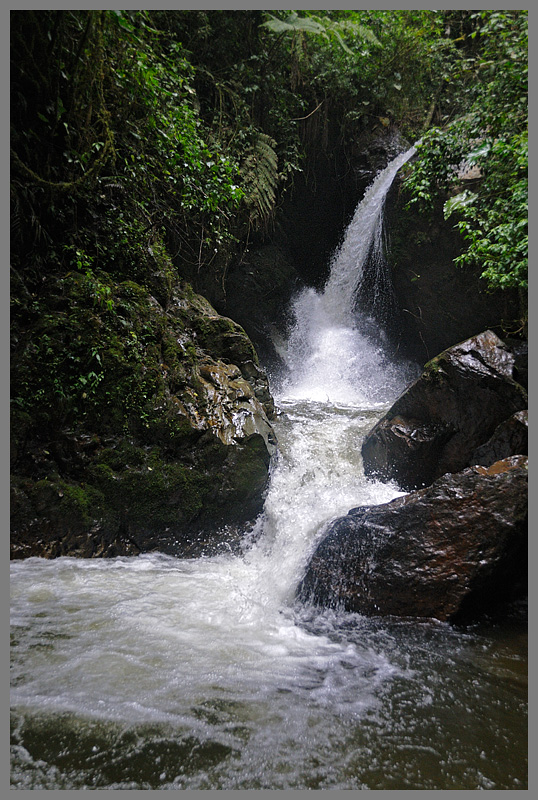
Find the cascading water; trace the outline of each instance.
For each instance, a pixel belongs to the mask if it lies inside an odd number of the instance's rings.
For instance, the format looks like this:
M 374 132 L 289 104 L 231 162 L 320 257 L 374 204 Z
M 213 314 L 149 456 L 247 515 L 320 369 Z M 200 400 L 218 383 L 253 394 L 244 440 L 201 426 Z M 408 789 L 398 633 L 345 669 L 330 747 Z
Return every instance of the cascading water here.
M 390 360 L 382 344 L 383 330 L 379 330 L 381 342 L 376 344 L 367 333 L 372 323 L 368 317 L 356 313 L 356 306 L 365 290 L 364 279 L 366 264 L 371 263 L 376 271 L 373 283 L 369 285 L 370 304 L 382 319 L 385 304 L 390 303 L 390 284 L 383 256 L 383 215 L 386 196 L 398 171 L 415 152 L 414 146 L 394 159 L 376 178 L 357 207 L 342 244 L 333 259 L 328 280 L 321 294 L 310 288 L 301 291 L 293 305 L 295 324 L 283 356 L 292 376 L 284 385 L 285 395 L 353 405 L 366 405 L 389 402 L 405 386 L 412 374 L 412 366 Z
M 293 596 L 310 554 L 328 522 L 353 506 L 386 502 L 399 493 L 394 486 L 364 480 L 360 458 L 361 440 L 406 382 L 408 367 L 395 363 L 365 334 L 354 308 L 363 268 L 379 229 L 384 197 L 408 150 L 380 175 L 359 207 L 335 260 L 324 292 L 304 291 L 295 304 L 296 325 L 285 353 L 290 370 L 275 396 L 282 412 L 275 424 L 280 447 L 265 505 L 243 554 L 183 561 L 157 554 L 102 560 L 32 558 L 11 564 L 12 708 L 12 789 L 487 789 L 525 788 L 526 737 L 523 626 L 512 618 L 508 634 L 459 630 L 430 621 L 379 620 L 300 606 Z

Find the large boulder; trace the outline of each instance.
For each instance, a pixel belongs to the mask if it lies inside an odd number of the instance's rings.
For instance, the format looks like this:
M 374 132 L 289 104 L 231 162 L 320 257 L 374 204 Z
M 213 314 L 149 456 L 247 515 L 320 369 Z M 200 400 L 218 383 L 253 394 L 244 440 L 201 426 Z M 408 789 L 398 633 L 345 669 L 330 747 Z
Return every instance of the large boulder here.
M 444 351 L 427 363 L 422 374 L 398 399 L 366 437 L 361 448 L 365 474 L 386 481 L 394 481 L 403 489 L 408 491 L 428 485 L 447 472 L 457 472 L 472 464 L 473 452 L 490 438 L 499 424 L 515 413 L 527 408 L 527 392 L 514 378 L 515 355 L 496 334 L 488 330 Z
M 495 462 L 516 454 L 528 454 L 528 411 L 524 410 L 516 413 L 501 423 L 495 430 L 491 438 L 475 450 L 471 456 L 472 464 L 490 466 Z
M 366 615 L 391 615 L 435 618 L 442 621 L 459 621 L 493 608 L 498 601 L 516 598 L 526 592 L 527 562 L 527 458 L 520 456 L 497 462 L 489 468 L 480 466 L 469 468 L 455 475 L 447 474 L 430 487 L 403 496 L 383 505 L 353 509 L 345 516 L 334 521 L 313 555 L 298 591 L 298 596 L 304 601 L 328 607 L 344 609 Z
M 155 550 L 183 557 L 216 552 L 239 543 L 245 525 L 261 511 L 276 441 L 271 422 L 275 412 L 266 377 L 245 331 L 231 319 L 220 316 L 204 298 L 194 293 L 188 285 L 176 285 L 162 304 L 144 287 L 131 281 L 115 282 L 104 274 L 99 277 L 101 290 L 110 299 L 107 305 L 96 303 L 88 291 L 88 277 L 69 274 L 47 298 L 47 309 L 21 327 L 12 369 L 12 387 L 16 403 L 12 414 L 11 557 L 112 556 Z

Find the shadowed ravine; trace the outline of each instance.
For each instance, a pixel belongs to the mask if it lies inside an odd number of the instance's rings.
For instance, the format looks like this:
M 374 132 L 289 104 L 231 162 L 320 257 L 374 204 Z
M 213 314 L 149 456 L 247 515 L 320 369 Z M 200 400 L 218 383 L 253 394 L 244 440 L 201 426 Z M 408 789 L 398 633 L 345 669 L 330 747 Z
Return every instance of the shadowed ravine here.
M 395 486 L 364 479 L 360 455 L 362 439 L 415 374 L 415 366 L 395 362 L 366 332 L 354 310 L 363 266 L 380 227 L 384 198 L 408 150 L 387 168 L 367 193 L 332 264 L 331 275 L 323 293 L 305 290 L 294 303 L 295 324 L 284 354 L 289 371 L 272 387 L 280 413 L 274 425 L 279 444 L 264 511 L 248 534 L 243 554 L 184 560 L 157 554 L 102 560 L 29 558 L 11 564 L 12 618 L 12 789 L 526 789 L 526 625 L 515 608 L 508 619 L 461 629 L 429 620 L 364 618 L 354 614 L 310 608 L 295 601 L 295 590 L 326 524 L 354 506 L 381 504 L 400 494 Z

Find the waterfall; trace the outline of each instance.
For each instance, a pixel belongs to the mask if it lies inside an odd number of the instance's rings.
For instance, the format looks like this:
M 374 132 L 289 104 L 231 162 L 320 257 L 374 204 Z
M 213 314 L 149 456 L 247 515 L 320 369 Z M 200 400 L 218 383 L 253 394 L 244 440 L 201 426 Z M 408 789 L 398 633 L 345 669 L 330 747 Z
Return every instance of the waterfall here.
M 368 187 L 363 198 L 358 204 L 351 222 L 348 227 L 342 244 L 333 258 L 329 277 L 323 292 L 323 296 L 335 319 L 339 317 L 350 322 L 355 302 L 360 291 L 365 267 L 369 257 L 379 265 L 383 262 L 382 254 L 383 246 L 382 238 L 384 206 L 387 195 L 399 170 L 412 156 L 416 151 L 414 146 L 392 160 L 385 169 L 379 172 L 372 184 Z M 382 281 L 382 275 L 378 274 L 378 281 Z
M 295 321 L 284 356 L 289 373 L 283 384 L 284 396 L 352 405 L 368 403 L 375 405 L 386 403 L 409 381 L 411 366 L 402 362 L 394 363 L 388 352 L 382 328 L 376 341 L 368 334 L 372 327 L 371 316 L 357 308 L 360 302 L 374 310 L 378 319 L 383 317 L 384 304 L 390 301 L 390 281 L 383 251 L 383 219 L 385 200 L 398 170 L 416 151 L 412 147 L 391 161 L 377 176 L 358 205 L 340 246 L 332 259 L 329 277 L 322 292 L 309 288 L 302 290 L 294 301 L 292 310 Z M 367 264 L 373 266 L 373 280 L 365 281 Z
M 279 445 L 263 510 L 242 553 L 182 560 L 156 553 L 106 559 L 32 558 L 11 561 L 11 789 L 302 790 L 524 788 L 527 735 L 525 678 L 526 644 L 510 619 L 504 639 L 496 626 L 493 635 L 422 621 L 367 618 L 335 610 L 312 609 L 295 600 L 295 590 L 327 523 L 356 506 L 382 504 L 400 494 L 397 487 L 363 478 L 360 444 L 405 382 L 405 369 L 365 332 L 367 314 L 353 312 L 367 263 L 381 238 L 383 203 L 391 181 L 410 152 L 393 161 L 368 190 L 332 263 L 331 274 L 323 293 L 306 290 L 295 301 L 296 324 L 287 349 L 290 373 L 275 396 L 280 412 L 274 423 Z

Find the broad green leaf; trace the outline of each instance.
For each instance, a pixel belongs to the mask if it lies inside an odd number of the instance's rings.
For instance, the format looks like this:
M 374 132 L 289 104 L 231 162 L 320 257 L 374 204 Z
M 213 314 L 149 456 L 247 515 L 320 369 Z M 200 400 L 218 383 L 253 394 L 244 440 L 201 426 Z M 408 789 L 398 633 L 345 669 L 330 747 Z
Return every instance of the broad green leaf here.
M 468 206 L 472 205 L 477 199 L 478 195 L 465 189 L 464 191 L 449 199 L 444 205 L 444 218 L 447 219 L 455 212 L 460 211 Z

